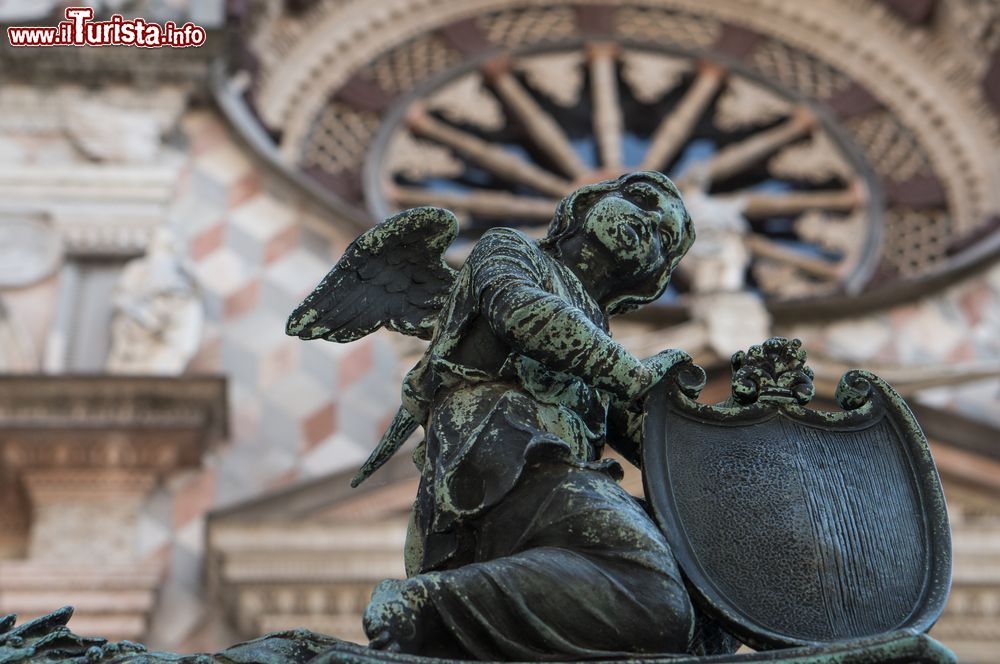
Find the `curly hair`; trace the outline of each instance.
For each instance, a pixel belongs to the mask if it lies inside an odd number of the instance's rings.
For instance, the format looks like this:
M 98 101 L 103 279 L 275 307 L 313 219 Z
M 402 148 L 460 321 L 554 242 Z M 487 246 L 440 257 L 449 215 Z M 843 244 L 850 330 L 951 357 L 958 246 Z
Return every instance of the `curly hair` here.
M 614 180 L 608 180 L 584 186 L 565 197 L 560 201 L 545 237 L 538 244 L 558 259 L 560 255 L 559 243 L 580 231 L 585 221 L 587 211 L 601 198 L 609 193 L 620 191 L 632 182 L 643 181 L 650 183 L 681 203 L 680 192 L 672 181 L 662 173 L 651 171 L 643 171 L 626 174 Z M 664 248 L 671 257 L 669 267 L 660 283 L 652 284 L 649 292 L 621 298 L 609 308 L 608 314 L 616 314 L 635 309 L 660 297 L 668 285 L 670 274 L 695 240 L 694 226 L 685 208 L 679 236 L 673 237 L 669 247 Z

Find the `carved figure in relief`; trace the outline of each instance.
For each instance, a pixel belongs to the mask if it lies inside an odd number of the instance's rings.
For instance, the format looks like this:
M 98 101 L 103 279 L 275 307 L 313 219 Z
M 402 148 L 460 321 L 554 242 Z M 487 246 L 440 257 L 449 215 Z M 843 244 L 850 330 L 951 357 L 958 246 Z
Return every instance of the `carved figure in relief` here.
M 747 239 L 752 235 L 750 225 L 745 215 L 746 196 L 721 197 L 708 195 L 710 176 L 705 162 L 691 166 L 682 182 L 682 192 L 699 237 L 681 270 L 690 282 L 692 322 L 701 328 L 708 347 L 723 357 L 770 336 L 770 317 L 759 295 L 746 290 L 746 275 L 753 256 Z
M 708 195 L 709 176 L 705 163 L 693 165 L 682 184 L 685 203 L 690 211 L 698 232 L 699 242 L 693 246 L 689 259 L 682 268 L 690 277 L 692 291 L 697 294 L 709 294 L 741 291 L 745 286 L 745 275 L 752 256 L 746 244 L 746 238 L 751 232 L 750 226 L 744 214 L 746 203 L 745 196 L 737 196 L 730 199 Z
M 112 339 L 107 365 L 108 372 L 128 374 L 176 375 L 182 372 L 196 352 L 200 342 L 204 313 L 194 283 L 182 263 L 182 258 L 173 235 L 166 229 L 160 229 L 155 234 L 146 256 L 132 261 L 125 266 L 114 294 L 115 314 L 111 325 Z

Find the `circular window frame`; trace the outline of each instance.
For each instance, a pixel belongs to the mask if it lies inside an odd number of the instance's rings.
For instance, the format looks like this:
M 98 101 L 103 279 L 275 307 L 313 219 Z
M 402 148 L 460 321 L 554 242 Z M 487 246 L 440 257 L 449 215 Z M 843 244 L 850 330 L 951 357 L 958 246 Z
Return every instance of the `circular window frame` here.
M 684 59 L 695 64 L 705 62 L 718 66 L 730 73 L 761 86 L 793 104 L 806 107 L 815 115 L 818 127 L 831 139 L 852 170 L 864 184 L 866 196 L 859 208 L 865 214 L 865 237 L 853 264 L 832 293 L 794 298 L 763 298 L 767 305 L 782 308 L 803 304 L 815 305 L 832 298 L 852 297 L 862 293 L 872 281 L 881 258 L 883 248 L 885 199 L 880 182 L 861 149 L 840 125 L 826 106 L 752 70 L 733 58 L 707 50 L 686 50 L 661 46 L 653 43 L 619 38 L 612 41 L 618 48 Z M 394 213 L 385 190 L 384 165 L 392 138 L 405 123 L 406 113 L 412 105 L 466 75 L 483 70 L 488 63 L 499 58 L 513 59 L 574 51 L 584 52 L 588 45 L 599 41 L 607 44 L 608 39 L 588 39 L 580 38 L 531 45 L 517 49 L 494 48 L 484 51 L 454 67 L 437 73 L 394 101 L 382 116 L 382 120 L 362 164 L 361 181 L 364 208 L 373 218 L 376 223 Z M 677 313 L 685 308 L 685 296 L 677 303 L 660 303 L 655 307 L 666 313 L 670 310 Z

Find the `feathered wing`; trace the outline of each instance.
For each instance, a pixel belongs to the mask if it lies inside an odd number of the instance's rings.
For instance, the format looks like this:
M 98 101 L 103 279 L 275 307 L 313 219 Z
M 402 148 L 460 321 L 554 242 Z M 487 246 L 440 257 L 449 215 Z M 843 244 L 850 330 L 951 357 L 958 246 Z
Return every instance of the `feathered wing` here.
M 343 256 L 316 288 L 289 317 L 286 333 L 304 339 L 323 339 L 339 342 L 354 341 L 382 327 L 427 340 L 432 336 L 440 311 L 456 278 L 456 271 L 444 263 L 444 253 L 458 234 L 458 221 L 450 211 L 431 207 L 422 207 L 404 211 L 385 220 L 360 236 L 349 245 Z

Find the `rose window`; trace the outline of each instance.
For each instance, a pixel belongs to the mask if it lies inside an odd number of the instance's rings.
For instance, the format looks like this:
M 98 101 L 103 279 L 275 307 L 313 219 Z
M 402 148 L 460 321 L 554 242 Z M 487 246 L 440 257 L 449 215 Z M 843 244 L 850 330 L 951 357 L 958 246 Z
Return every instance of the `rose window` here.
M 864 164 L 844 133 L 808 103 L 776 85 L 711 61 L 606 43 L 593 43 L 576 48 L 521 54 L 464 65 L 400 102 L 380 131 L 365 174 L 366 200 L 377 218 L 417 204 L 447 207 L 459 215 L 466 247 L 486 229 L 498 225 L 518 228 L 530 235 L 542 235 L 560 198 L 581 185 L 637 170 L 657 170 L 670 175 L 681 188 L 699 238 L 665 298 L 666 303 L 686 292 L 754 289 L 769 297 L 790 298 L 858 289 L 870 270 L 871 246 L 877 242 L 877 208 L 872 202 Z
M 727 3 L 664 0 L 608 5 L 559 0 L 540 5 L 530 0 L 472 0 L 468 3 L 390 3 L 375 1 L 348 26 L 329 3 L 297 3 L 299 9 L 248 26 L 254 53 L 229 63 L 230 110 L 267 157 L 359 230 L 402 208 L 432 204 L 455 210 L 463 227 L 451 257 L 456 261 L 487 228 L 508 225 L 535 237 L 542 235 L 559 199 L 580 185 L 643 169 L 662 171 L 679 183 L 699 237 L 660 304 L 662 313 L 681 309 L 698 293 L 752 291 L 774 315 L 847 314 L 917 295 L 1000 252 L 1000 194 L 984 184 L 983 173 L 993 172 L 984 119 L 955 116 L 943 95 L 920 79 L 925 70 L 903 60 L 920 56 L 891 37 L 858 45 L 847 16 L 803 2 L 731 9 Z M 873 14 L 868 29 L 893 34 L 885 16 Z M 822 14 L 824 30 L 816 29 L 816 13 Z

